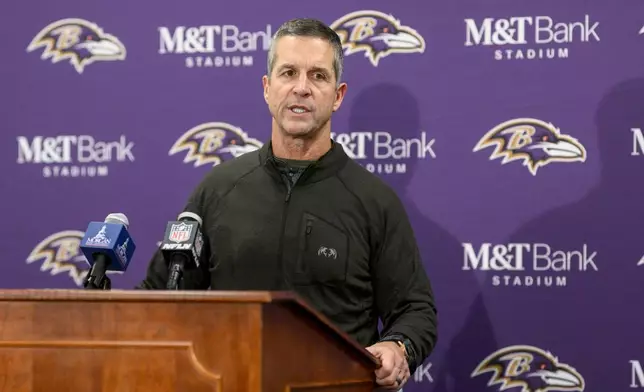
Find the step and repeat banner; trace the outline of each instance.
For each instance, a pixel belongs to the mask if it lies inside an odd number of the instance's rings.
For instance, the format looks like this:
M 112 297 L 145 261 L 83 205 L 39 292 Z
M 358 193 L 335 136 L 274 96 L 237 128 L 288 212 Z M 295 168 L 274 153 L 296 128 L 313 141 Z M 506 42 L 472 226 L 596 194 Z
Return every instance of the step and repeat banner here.
M 153 2 L 63 0 L 0 4 L 0 137 L 3 252 L 0 288 L 80 288 L 88 267 L 77 246 L 89 221 L 102 221 L 111 212 L 126 214 L 137 250 L 126 274 L 112 276 L 114 288 L 131 288 L 141 280 L 168 220 L 174 219 L 194 187 L 212 167 L 263 145 L 270 137 L 270 116 L 263 99 L 261 78 L 265 71 L 270 39 L 282 22 L 295 17 L 315 17 L 331 25 L 344 39 L 347 97 L 333 120 L 333 136 L 353 158 L 392 185 L 406 205 L 436 297 L 440 317 L 439 342 L 431 357 L 418 369 L 403 391 L 463 392 L 630 391 L 644 388 L 644 315 L 640 305 L 644 289 L 644 3 L 633 1 L 462 1 L 338 1 L 315 3 L 242 1 L 227 3 L 197 0 Z

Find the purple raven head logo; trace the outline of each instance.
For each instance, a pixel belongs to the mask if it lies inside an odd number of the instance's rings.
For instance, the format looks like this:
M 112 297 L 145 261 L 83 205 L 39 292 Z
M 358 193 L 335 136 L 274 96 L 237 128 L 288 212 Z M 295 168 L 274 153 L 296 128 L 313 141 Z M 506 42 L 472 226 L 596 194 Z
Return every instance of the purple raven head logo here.
M 89 269 L 89 264 L 79 248 L 84 235 L 84 231 L 68 230 L 55 233 L 50 235 L 37 244 L 26 259 L 26 264 L 31 264 L 38 261 L 42 262 L 40 269 L 43 272 L 49 271 L 51 275 L 56 275 L 60 273 L 67 273 L 80 288 Z
M 493 353 L 481 362 L 471 375 L 473 377 L 491 373 L 488 386 L 499 384 L 499 392 L 515 387 L 517 392 L 546 392 L 585 391 L 585 382 L 583 378 L 573 367 L 561 362 L 551 353 L 533 346 L 518 345 L 504 348 Z
M 32 40 L 27 48 L 27 53 L 42 49 L 41 59 L 45 60 L 50 59 L 53 64 L 67 59 L 77 72 L 81 75 L 87 66 L 97 61 L 109 61 L 124 60 L 126 56 L 126 50 L 123 44 L 114 36 L 106 33 L 96 24 L 82 19 L 74 18 L 57 20 L 43 28 Z
M 194 166 L 196 167 L 212 163 L 215 166 L 221 163 L 227 155 L 234 159 L 246 153 L 259 149 L 263 144 L 259 141 L 250 137 L 241 129 L 230 124 L 222 122 L 211 122 L 198 125 L 189 130 L 180 137 L 174 144 L 169 151 L 169 155 L 173 155 L 184 151 L 188 151 L 183 162 L 188 163 L 194 161 Z
M 390 15 L 378 11 L 364 10 L 347 14 L 333 22 L 330 26 L 340 37 L 346 56 L 362 51 L 374 67 L 378 66 L 379 60 L 393 53 L 423 53 L 425 49 L 425 42 L 422 36 L 415 30 L 410 27 L 402 25 L 399 20 Z
M 586 162 L 586 149 L 577 139 L 561 133 L 554 125 L 540 120 L 528 118 L 519 118 L 502 123 L 492 129 L 481 138 L 472 151 L 476 152 L 489 147 L 495 147 L 490 156 L 490 160 L 502 158 L 501 165 L 517 160 L 522 162 L 533 176 L 536 175 L 538 169 L 552 162 Z

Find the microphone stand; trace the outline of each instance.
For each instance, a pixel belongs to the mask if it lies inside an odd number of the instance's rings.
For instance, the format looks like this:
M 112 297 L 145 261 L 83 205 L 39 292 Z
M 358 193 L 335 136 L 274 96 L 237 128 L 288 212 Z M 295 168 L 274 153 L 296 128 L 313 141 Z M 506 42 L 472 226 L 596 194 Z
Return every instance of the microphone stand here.
M 89 290 L 111 290 L 111 281 L 109 277 L 105 276 L 104 276 L 102 280 L 98 281 L 96 281 L 89 274 L 84 283 L 84 287 Z
M 106 276 L 106 269 L 107 259 L 101 254 L 95 255 L 96 260 L 92 267 L 88 273 L 84 281 L 84 285 L 85 289 L 92 290 L 111 290 L 111 282 L 110 278 Z
M 170 272 L 168 281 L 166 287 L 167 290 L 180 290 L 180 285 L 183 277 L 184 261 L 182 257 L 176 257 L 170 268 Z

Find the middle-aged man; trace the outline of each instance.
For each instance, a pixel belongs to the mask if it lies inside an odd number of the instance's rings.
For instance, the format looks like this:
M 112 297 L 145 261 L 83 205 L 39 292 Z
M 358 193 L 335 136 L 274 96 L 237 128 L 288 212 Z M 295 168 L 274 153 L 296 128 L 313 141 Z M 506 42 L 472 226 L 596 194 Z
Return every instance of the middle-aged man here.
M 403 205 L 393 190 L 377 177 L 349 158 L 341 146 L 331 139 L 331 115 L 340 108 L 347 89 L 346 83 L 342 83 L 343 53 L 339 36 L 322 22 L 310 18 L 287 21 L 275 34 L 268 56 L 268 70 L 262 81 L 264 97 L 272 117 L 272 138 L 259 149 L 215 166 L 194 190 L 184 210 L 193 212 L 202 217 L 204 232 L 211 255 L 205 268 L 185 271 L 183 288 L 195 290 L 293 290 L 379 359 L 383 365 L 375 372 L 376 382 L 385 389 L 399 390 L 409 378 L 412 371 L 429 356 L 437 341 L 437 313 L 429 280 L 422 264 L 413 232 Z M 158 251 L 149 266 L 146 277 L 137 288 L 143 289 L 165 289 L 169 266 Z M 382 320 L 382 333 L 378 332 L 378 319 Z

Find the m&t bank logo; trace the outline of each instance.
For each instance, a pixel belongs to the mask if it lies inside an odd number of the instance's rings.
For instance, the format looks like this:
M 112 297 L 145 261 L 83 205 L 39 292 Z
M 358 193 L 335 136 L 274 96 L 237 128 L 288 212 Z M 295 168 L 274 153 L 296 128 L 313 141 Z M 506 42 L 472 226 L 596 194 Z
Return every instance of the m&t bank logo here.
M 567 276 L 574 272 L 598 271 L 596 262 L 597 252 L 591 252 L 585 243 L 579 250 L 557 250 L 544 243 L 520 243 L 498 244 L 484 243 L 477 247 L 471 243 L 463 243 L 463 270 L 488 271 L 492 273 L 489 281 L 493 286 L 562 287 L 568 285 Z
M 493 48 L 493 57 L 497 60 L 566 59 L 570 56 L 569 47 L 574 44 L 578 45 L 601 41 L 598 32 L 599 22 L 593 21 L 589 15 L 585 15 L 582 21 L 559 21 L 549 16 L 520 16 L 504 18 L 465 19 L 465 47 L 476 47 Z

